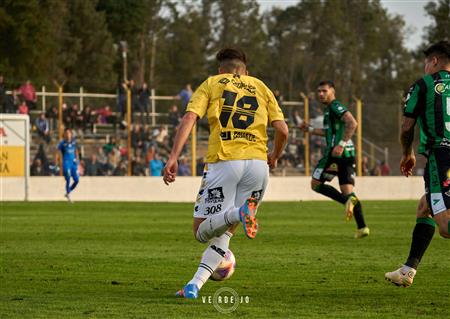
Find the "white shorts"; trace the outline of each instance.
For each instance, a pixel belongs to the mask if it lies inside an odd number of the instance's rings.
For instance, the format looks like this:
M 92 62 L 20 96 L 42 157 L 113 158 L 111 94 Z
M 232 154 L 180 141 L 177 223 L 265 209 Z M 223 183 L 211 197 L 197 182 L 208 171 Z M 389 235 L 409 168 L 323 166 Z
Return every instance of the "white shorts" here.
M 226 211 L 231 208 L 242 206 L 248 197 L 254 197 L 260 201 L 263 197 L 268 181 L 269 169 L 266 161 L 260 160 L 235 160 L 231 161 L 221 161 L 214 163 L 208 163 L 205 167 L 201 184 L 194 209 L 194 217 L 203 218 L 207 218 L 215 214 Z

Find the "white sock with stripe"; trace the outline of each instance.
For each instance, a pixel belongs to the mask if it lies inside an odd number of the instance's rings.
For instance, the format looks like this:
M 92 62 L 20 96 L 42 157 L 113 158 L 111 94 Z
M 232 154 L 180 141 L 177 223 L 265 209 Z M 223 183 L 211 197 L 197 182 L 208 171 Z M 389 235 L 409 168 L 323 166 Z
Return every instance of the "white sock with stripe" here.
M 206 282 L 214 271 L 218 266 L 222 260 L 227 250 L 228 250 L 229 242 L 233 234 L 227 231 L 219 237 L 215 237 L 210 240 L 208 248 L 204 252 L 200 263 L 197 271 L 192 279 L 188 284 L 195 284 L 200 290 Z

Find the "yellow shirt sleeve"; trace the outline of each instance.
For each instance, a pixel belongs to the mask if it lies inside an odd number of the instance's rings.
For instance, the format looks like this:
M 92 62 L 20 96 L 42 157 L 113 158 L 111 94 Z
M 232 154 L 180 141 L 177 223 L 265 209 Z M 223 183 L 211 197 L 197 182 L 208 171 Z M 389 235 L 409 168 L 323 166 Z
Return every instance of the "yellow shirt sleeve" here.
M 284 120 L 284 115 L 274 95 L 271 90 L 267 88 L 268 96 L 268 113 L 269 123 L 271 123 L 274 121 L 280 120 Z
M 210 98 L 210 90 L 208 82 L 208 80 L 205 80 L 196 90 L 191 97 L 187 107 L 186 112 L 192 112 L 197 114 L 199 118 L 202 118 L 206 113 L 209 104 Z

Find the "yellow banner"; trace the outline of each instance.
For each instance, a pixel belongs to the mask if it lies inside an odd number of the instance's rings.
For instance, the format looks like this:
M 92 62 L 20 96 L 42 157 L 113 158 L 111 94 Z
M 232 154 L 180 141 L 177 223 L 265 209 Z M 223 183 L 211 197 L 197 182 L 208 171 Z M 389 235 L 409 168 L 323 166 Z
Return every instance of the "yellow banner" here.
M 9 176 L 25 176 L 25 150 L 24 146 L 10 146 L 0 145 L 0 177 Z

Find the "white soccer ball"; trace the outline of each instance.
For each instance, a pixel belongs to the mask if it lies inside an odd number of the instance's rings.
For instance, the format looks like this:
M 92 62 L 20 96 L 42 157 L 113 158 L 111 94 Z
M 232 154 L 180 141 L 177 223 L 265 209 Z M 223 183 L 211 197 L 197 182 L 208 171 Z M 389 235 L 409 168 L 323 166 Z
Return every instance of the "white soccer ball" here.
M 210 278 L 213 280 L 218 281 L 223 281 L 229 279 L 232 275 L 234 273 L 236 264 L 235 257 L 231 250 L 227 250 L 227 251 L 223 259 Z

